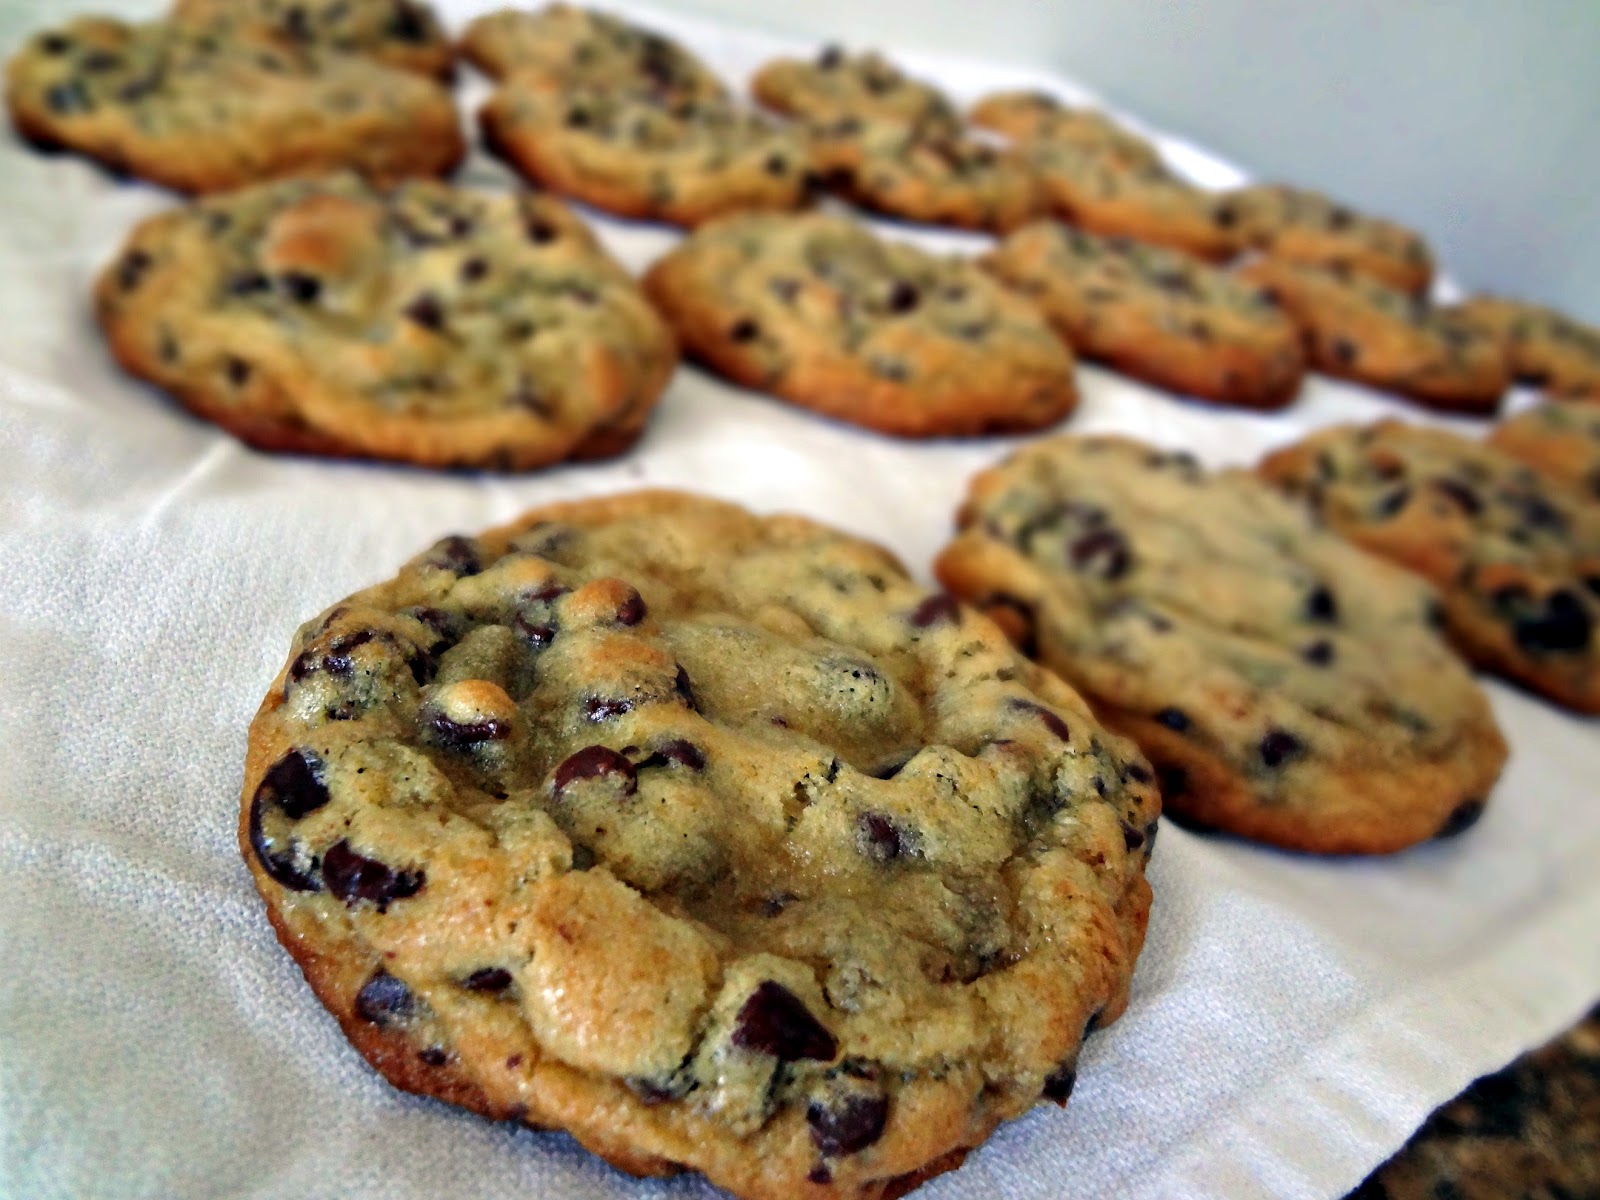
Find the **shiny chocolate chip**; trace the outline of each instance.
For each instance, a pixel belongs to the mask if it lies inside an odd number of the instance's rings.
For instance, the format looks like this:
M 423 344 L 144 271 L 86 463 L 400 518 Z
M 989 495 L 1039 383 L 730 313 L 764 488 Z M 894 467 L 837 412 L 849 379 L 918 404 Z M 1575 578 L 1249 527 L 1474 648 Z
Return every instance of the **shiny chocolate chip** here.
M 926 628 L 938 623 L 947 621 L 953 624 L 959 624 L 960 612 L 958 602 L 950 594 L 941 592 L 929 596 L 921 602 L 912 614 L 910 620 L 912 625 L 918 628 Z
M 836 1039 L 812 1014 L 795 994 L 775 981 L 765 980 L 757 987 L 738 1012 L 732 1034 L 732 1044 L 744 1049 L 773 1056 L 783 1061 L 813 1060 L 828 1061 L 836 1056 L 838 1048 Z
M 457 722 L 442 713 L 435 712 L 427 717 L 427 726 L 437 742 L 453 750 L 465 751 L 477 748 L 488 743 L 510 739 L 512 732 L 511 722 L 493 718 L 475 722 Z
M 495 994 L 501 993 L 509 989 L 514 981 L 511 974 L 507 969 L 496 967 L 485 967 L 474 971 L 461 980 L 461 986 L 467 990 L 478 993 Z
M 848 1093 L 829 1102 L 814 1100 L 807 1106 L 806 1117 L 812 1142 L 822 1154 L 833 1156 L 853 1154 L 877 1142 L 885 1129 L 888 1113 L 888 1098 L 880 1094 Z
M 1037 717 L 1050 733 L 1063 742 L 1070 742 L 1071 736 L 1070 729 L 1062 718 L 1052 710 L 1033 701 L 1017 698 L 1011 700 L 1009 705 L 1013 710 L 1029 713 Z
M 405 983 L 380 967 L 363 985 L 355 998 L 354 1007 L 356 1014 L 362 1019 L 373 1024 L 386 1027 L 402 1023 L 415 1016 L 417 1008 L 416 1000 Z
M 1176 732 L 1182 733 L 1187 731 L 1190 727 L 1191 723 L 1190 719 L 1184 711 L 1176 707 L 1168 706 L 1157 712 L 1154 718 L 1156 722 Z
M 637 625 L 643 621 L 647 613 L 647 607 L 641 595 L 635 590 L 630 589 L 629 595 L 622 602 L 618 608 L 615 620 L 618 625 L 629 627 Z
M 297 891 L 319 891 L 322 884 L 316 875 L 298 867 L 293 848 L 273 849 L 269 844 L 266 823 L 270 815 L 279 814 L 291 821 L 297 821 L 326 805 L 331 797 L 320 775 L 322 762 L 308 751 L 290 750 L 267 771 L 252 798 L 248 823 L 248 835 L 252 849 L 267 875 L 282 886 Z
M 615 779 L 621 781 L 624 796 L 633 796 L 637 790 L 636 768 L 630 760 L 611 748 L 601 745 L 592 745 L 575 752 L 557 766 L 553 779 L 554 790 L 558 794 L 582 781 L 597 779 Z
M 329 892 L 351 908 L 364 900 L 373 904 L 383 913 L 390 903 L 413 896 L 424 887 L 426 880 L 425 871 L 397 870 L 377 860 L 366 857 L 351 849 L 347 841 L 341 840 L 326 851 L 322 859 L 322 878 Z
M 139 249 L 130 250 L 120 261 L 116 271 L 117 286 L 124 291 L 131 291 L 139 286 L 153 261 L 148 253 Z

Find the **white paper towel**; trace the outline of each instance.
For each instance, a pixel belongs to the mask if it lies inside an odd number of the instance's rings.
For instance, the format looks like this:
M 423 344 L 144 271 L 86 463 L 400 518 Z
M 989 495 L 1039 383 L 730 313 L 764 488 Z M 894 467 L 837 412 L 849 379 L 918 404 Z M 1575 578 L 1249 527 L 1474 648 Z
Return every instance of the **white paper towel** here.
M 711 1197 L 698 1178 L 640 1183 L 611 1170 L 564 1138 L 501 1126 L 392 1090 L 351 1051 L 272 938 L 233 841 L 246 725 L 301 619 L 392 570 L 436 536 L 502 522 L 533 503 L 648 484 L 702 488 L 764 510 L 795 509 L 884 541 L 924 576 L 967 476 L 1013 443 L 909 445 L 829 423 L 682 370 L 639 449 L 620 462 L 501 479 L 267 457 L 250 452 L 114 370 L 94 330 L 86 298 L 91 278 L 134 220 L 172 202 L 153 188 L 114 184 L 77 159 L 42 157 L 0 145 L 0 973 L 0 1196 L 22 1200 L 93 1197 Z M 1600 992 L 1599 743 L 1592 726 L 1499 685 L 1490 685 L 1514 758 L 1483 822 L 1463 839 L 1380 861 L 1310 860 L 1164 827 L 1151 869 L 1157 903 L 1127 1016 L 1091 1041 L 1071 1108 L 1035 1110 L 920 1195 L 940 1197 L 1337 1197 L 1398 1146 L 1434 1105 L 1569 1022 Z M 1245 462 L 1316 425 L 1391 411 L 1392 401 L 1318 379 L 1290 414 L 1266 417 L 1194 407 L 1090 368 L 1076 431 L 1115 429 L 1194 450 L 1210 463 Z M 640 16 L 685 39 L 738 82 L 780 42 L 652 13 Z M 964 101 L 987 87 L 1050 83 L 1033 74 L 905 55 Z M 662 229 L 597 220 L 611 246 L 636 269 L 672 242 Z M 61 14 L 46 0 L 0 5 L 0 45 Z M 1174 160 L 1206 183 L 1229 183 L 1235 173 L 1192 147 L 1163 141 Z M 504 188 L 507 173 L 475 157 L 463 181 Z M 920 240 L 963 247 L 979 239 L 928 235 Z M 458 23 L 474 5 L 445 6 Z

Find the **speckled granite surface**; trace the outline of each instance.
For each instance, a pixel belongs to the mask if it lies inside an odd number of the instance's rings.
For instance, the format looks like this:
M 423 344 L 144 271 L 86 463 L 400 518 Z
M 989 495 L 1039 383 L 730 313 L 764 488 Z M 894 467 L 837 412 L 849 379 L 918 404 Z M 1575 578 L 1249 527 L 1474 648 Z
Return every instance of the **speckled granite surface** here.
M 1600 1008 L 1599 1004 L 1584 1021 L 1565 1036 L 1521 1058 L 1499 1073 L 1479 1079 L 1455 1100 L 1436 1111 L 1401 1151 L 1380 1167 L 1347 1200 L 1600 1200 Z

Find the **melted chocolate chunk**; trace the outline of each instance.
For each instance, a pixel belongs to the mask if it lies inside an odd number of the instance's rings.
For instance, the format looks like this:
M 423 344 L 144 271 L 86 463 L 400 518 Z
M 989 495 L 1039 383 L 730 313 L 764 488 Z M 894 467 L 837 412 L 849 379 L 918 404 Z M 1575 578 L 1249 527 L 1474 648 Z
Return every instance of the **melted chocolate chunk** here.
M 1036 716 L 1055 737 L 1064 742 L 1071 742 L 1070 729 L 1062 718 L 1049 708 L 1030 700 L 1015 698 L 1008 703 L 1014 710 L 1031 713 Z
M 887 307 L 889 312 L 895 314 L 904 314 L 912 311 L 919 305 L 920 295 L 915 286 L 904 280 L 897 280 L 893 285 L 887 298 Z
M 1281 729 L 1273 729 L 1265 735 L 1259 745 L 1259 751 L 1262 762 L 1267 768 L 1276 769 L 1301 756 L 1305 749 L 1303 743 L 1291 733 Z
M 882 1136 L 888 1117 L 888 1099 L 885 1095 L 852 1093 L 841 1097 L 831 1103 L 814 1100 L 807 1107 L 806 1118 L 813 1144 L 825 1155 L 838 1156 L 853 1154 L 877 1142 Z
M 1513 633 L 1519 647 L 1530 653 L 1569 653 L 1587 650 L 1593 635 L 1593 620 L 1577 593 L 1566 589 L 1559 589 L 1546 596 L 1542 610 L 1519 617 L 1513 624 Z
M 425 329 L 436 332 L 442 330 L 445 322 L 444 308 L 438 298 L 427 292 L 415 298 L 403 308 L 402 313 L 406 318 Z
M 296 822 L 330 802 L 329 792 L 319 776 L 322 765 L 319 759 L 308 751 L 290 750 L 266 772 L 252 799 L 248 822 L 248 836 L 253 851 L 267 875 L 282 886 L 297 891 L 321 891 L 321 881 L 315 874 L 299 869 L 293 847 L 275 850 L 269 845 L 266 824 L 269 814 L 276 813 Z
M 372 903 L 383 913 L 390 903 L 413 896 L 424 887 L 426 880 L 425 871 L 396 870 L 377 860 L 368 858 L 352 850 L 347 841 L 341 840 L 327 850 L 322 857 L 322 878 L 329 892 L 351 908 L 363 900 Z
M 647 757 L 637 764 L 637 769 L 661 767 L 674 763 L 696 771 L 703 770 L 706 761 L 704 753 L 699 747 L 684 739 L 675 739 L 661 744 Z
M 642 623 L 647 613 L 647 607 L 641 595 L 635 590 L 630 589 L 630 595 L 619 605 L 615 621 L 622 626 L 629 627 Z
M 1182 710 L 1176 707 L 1169 706 L 1157 712 L 1154 717 L 1155 721 L 1169 729 L 1181 733 L 1185 732 L 1190 728 L 1191 722 L 1187 714 Z
M 857 823 L 857 843 L 862 853 L 872 861 L 881 864 L 916 855 L 916 835 L 886 815 L 869 812 L 861 816 Z
M 360 989 L 355 999 L 354 1008 L 357 1015 L 370 1023 L 386 1027 L 405 1022 L 415 1016 L 417 1007 L 415 999 L 406 984 L 380 967 Z
M 730 328 L 728 337 L 736 344 L 744 344 L 754 341 L 759 335 L 759 327 L 753 319 L 743 318 L 738 321 Z
M 443 714 L 435 712 L 427 718 L 427 725 L 438 742 L 453 750 L 472 750 L 487 743 L 509 739 L 512 732 L 511 722 L 493 719 L 476 722 L 456 722 Z
M 503 968 L 495 967 L 487 967 L 476 970 L 461 980 L 461 986 L 467 990 L 480 993 L 497 994 L 508 990 L 514 981 L 511 973 Z
M 633 699 L 625 697 L 614 697 L 592 696 L 583 701 L 582 710 L 585 717 L 592 722 L 601 722 L 614 719 L 633 710 L 635 706 Z
M 1332 591 L 1324 585 L 1318 585 L 1311 590 L 1306 597 L 1305 614 L 1307 620 L 1322 623 L 1332 623 L 1338 620 L 1338 607 L 1336 599 Z
M 317 277 L 306 273 L 291 271 L 279 276 L 279 285 L 285 295 L 295 302 L 306 304 L 314 303 L 321 295 L 322 283 Z
M 690 679 L 685 668 L 680 664 L 677 669 L 674 682 L 674 691 L 677 695 L 690 710 L 696 712 L 700 711 L 697 699 Z
M 919 628 L 926 628 L 942 621 L 948 621 L 954 624 L 959 623 L 960 614 L 958 602 L 950 594 L 941 592 L 930 596 L 923 600 L 913 612 L 910 619 L 912 625 Z
M 761 983 L 746 1001 L 737 1014 L 732 1035 L 733 1044 L 743 1049 L 772 1056 L 784 1061 L 812 1060 L 829 1061 L 837 1055 L 837 1040 L 811 1013 L 797 996 L 777 982 L 766 980 Z
M 1069 565 L 1079 571 L 1095 575 L 1110 582 L 1125 575 L 1132 563 L 1131 551 L 1125 538 L 1114 530 L 1102 528 L 1085 534 L 1070 544 L 1067 556 Z
M 553 778 L 554 791 L 558 794 L 583 780 L 616 778 L 622 781 L 624 797 L 633 796 L 637 790 L 637 777 L 635 765 L 620 753 L 604 745 L 591 745 L 571 755 L 556 768 Z
M 1042 1090 L 1042 1097 L 1055 1103 L 1060 1106 L 1065 1106 L 1075 1086 L 1077 1075 L 1075 1056 L 1069 1063 L 1060 1067 L 1045 1079 Z
M 429 551 L 425 562 L 431 566 L 450 571 L 458 576 L 467 577 L 481 573 L 483 566 L 477 546 L 473 539 L 459 535 L 451 535 L 441 540 Z

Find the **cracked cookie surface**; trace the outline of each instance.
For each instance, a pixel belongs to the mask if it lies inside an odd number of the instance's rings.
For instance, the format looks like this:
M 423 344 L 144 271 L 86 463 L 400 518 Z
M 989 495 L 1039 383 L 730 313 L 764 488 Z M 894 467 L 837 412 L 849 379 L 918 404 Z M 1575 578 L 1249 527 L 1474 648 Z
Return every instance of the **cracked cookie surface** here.
M 391 67 L 447 79 L 453 72 L 454 50 L 431 6 L 416 0 L 177 0 L 171 19 L 220 31 L 243 32 L 295 44 L 370 57 Z
M 644 280 L 646 291 L 678 332 L 686 351 L 731 380 L 843 420 L 900 436 L 925 437 L 1034 429 L 1056 422 L 1077 403 L 1072 356 L 1037 310 L 964 259 L 938 257 L 907 244 L 883 239 L 856 222 L 832 214 L 739 216 L 707 225 L 651 267 Z
M 1325 430 L 1268 456 L 1260 469 L 1271 481 L 1309 500 L 1327 524 L 1358 544 L 1430 579 L 1441 589 L 1450 636 L 1469 659 L 1580 712 L 1600 712 L 1600 508 L 1494 447 L 1444 431 L 1387 420 L 1366 427 L 1348 426 Z
M 975 478 L 958 519 L 959 534 L 936 561 L 936 576 L 954 593 L 988 612 L 1029 651 L 1087 696 L 1106 725 L 1136 739 L 1158 769 L 1166 810 L 1205 825 L 1296 850 L 1379 854 L 1462 829 L 1476 820 L 1507 754 L 1483 693 L 1434 627 L 1437 594 L 1409 573 L 1351 547 L 1248 472 L 1207 473 L 1188 455 L 1163 452 L 1123 437 L 1056 437 L 1035 443 Z
M 673 339 L 631 278 L 560 203 L 546 196 L 464 192 L 433 181 L 413 181 L 386 192 L 348 175 L 268 184 L 189 204 L 140 224 L 97 283 L 97 315 L 122 366 L 174 394 L 188 407 L 258 447 L 340 456 L 386 458 L 426 465 L 524 469 L 568 459 L 616 454 L 633 442 L 677 362 Z
M 217 33 L 176 23 L 128 24 L 107 18 L 84 18 L 31 38 L 7 65 L 6 97 L 13 121 L 23 136 L 42 148 L 78 152 L 108 167 L 186 192 L 212 192 L 290 175 L 349 168 L 380 182 L 448 173 L 466 153 L 452 95 L 435 81 L 364 58 Z
M 1298 391 L 1305 365 L 1297 328 L 1262 291 L 1179 251 L 1120 238 L 1104 238 L 1049 220 L 1016 229 L 980 261 L 998 278 L 1037 302 L 1062 336 L 1080 356 L 1107 363 L 1130 376 L 1189 395 L 1248 407 L 1275 408 L 1288 403 Z
M 797 516 L 759 517 L 717 501 L 658 491 L 551 506 L 477 538 L 447 537 L 389 581 L 353 595 L 302 627 L 251 728 L 239 841 L 278 935 L 355 1045 L 391 1082 L 494 1116 L 565 1130 L 621 1168 L 645 1175 L 693 1169 L 747 1200 L 893 1197 L 958 1162 L 1000 1122 L 1070 1093 L 1082 1036 L 1120 1015 L 1148 916 L 1147 864 L 1159 805 L 1149 768 L 1132 744 L 1101 729 L 1072 689 L 1020 657 L 990 621 L 912 583 L 886 551 Z

